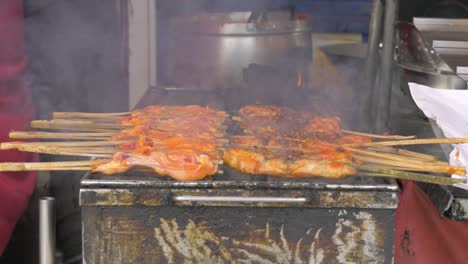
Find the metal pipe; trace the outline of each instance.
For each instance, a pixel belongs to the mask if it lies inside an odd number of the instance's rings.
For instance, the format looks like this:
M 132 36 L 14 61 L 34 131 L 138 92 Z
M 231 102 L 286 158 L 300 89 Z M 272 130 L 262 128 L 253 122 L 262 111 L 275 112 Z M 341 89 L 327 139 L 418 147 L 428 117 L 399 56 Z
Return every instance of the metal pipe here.
M 56 237 L 55 222 L 55 198 L 51 197 L 41 197 L 39 203 L 39 253 L 40 257 L 39 264 L 55 264 L 55 241 Z
M 370 93 L 366 101 L 365 111 L 363 114 L 365 115 L 366 121 L 368 127 L 374 127 L 375 123 L 375 112 L 378 95 L 377 81 L 380 80 L 377 78 L 378 66 L 378 59 L 379 45 L 381 41 L 382 35 L 383 7 L 382 0 L 373 0 L 369 28 L 369 32 L 367 53 L 365 65 L 365 75 L 366 81 L 368 85 Z
M 395 40 L 395 23 L 397 18 L 398 0 L 385 0 L 385 15 L 384 20 L 383 43 L 383 47 L 381 63 L 381 75 L 380 82 L 378 86 L 377 95 L 375 98 L 377 103 L 375 110 L 376 117 L 375 124 L 376 133 L 382 133 L 387 127 L 390 114 L 391 93 L 394 62 Z
M 369 29 L 368 45 L 366 63 L 365 68 L 366 66 L 366 76 L 368 79 L 371 86 L 369 87 L 373 87 L 375 83 L 376 66 L 378 49 L 378 48 L 381 37 L 383 13 L 382 8 L 382 0 L 373 0 L 371 14 Z

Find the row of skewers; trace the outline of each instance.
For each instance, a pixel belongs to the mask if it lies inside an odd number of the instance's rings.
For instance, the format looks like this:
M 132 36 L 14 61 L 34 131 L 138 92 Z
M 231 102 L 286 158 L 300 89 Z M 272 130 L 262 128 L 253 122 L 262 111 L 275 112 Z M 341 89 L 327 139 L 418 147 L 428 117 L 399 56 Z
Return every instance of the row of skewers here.
M 92 157 L 92 160 L 57 162 L 13 163 L 0 163 L 0 171 L 43 170 L 88 170 L 110 174 L 123 172 L 135 166 L 149 167 L 159 175 L 168 176 L 178 180 L 199 180 L 220 172 L 219 165 L 224 163 L 246 173 L 299 178 L 314 177 L 341 178 L 354 175 L 400 178 L 449 185 L 467 181 L 443 176 L 454 174 L 465 176 L 465 168 L 453 166 L 430 155 L 397 148 L 401 146 L 420 144 L 447 144 L 468 143 L 468 139 L 417 139 L 413 136 L 377 135 L 356 132 L 342 129 L 338 117 L 318 117 L 311 114 L 277 106 L 248 106 L 241 108 L 237 116 L 230 116 L 224 112 L 198 106 L 152 106 L 132 112 L 116 113 L 92 113 L 56 112 L 51 120 L 36 120 L 31 123 L 32 127 L 44 131 L 12 131 L 9 138 L 29 141 L 0 143 L 0 150 L 13 149 L 48 154 Z M 227 122 L 238 122 L 243 134 L 226 137 Z
M 419 173 L 426 172 L 445 174 L 458 174 L 465 175 L 465 169 L 461 167 L 455 167 L 432 156 L 406 150 L 394 148 L 394 146 L 420 144 L 450 142 L 467 142 L 467 139 L 435 139 L 417 140 L 414 136 L 382 135 L 376 135 L 356 132 L 342 129 L 340 117 L 326 117 L 314 116 L 308 113 L 286 108 L 274 106 L 246 106 L 239 110 L 239 116 L 233 117 L 240 125 L 247 137 L 243 136 L 233 136 L 231 141 L 242 146 L 233 146 L 224 153 L 224 162 L 247 173 L 256 174 L 255 166 L 246 162 L 245 156 L 264 164 L 265 175 L 286 175 L 296 177 L 320 176 L 330 178 L 339 178 L 358 174 L 364 176 L 378 176 L 408 179 L 444 184 L 452 184 L 452 179 L 446 177 L 442 178 Z M 252 145 L 261 149 L 252 150 Z M 243 148 L 250 145 L 250 149 Z

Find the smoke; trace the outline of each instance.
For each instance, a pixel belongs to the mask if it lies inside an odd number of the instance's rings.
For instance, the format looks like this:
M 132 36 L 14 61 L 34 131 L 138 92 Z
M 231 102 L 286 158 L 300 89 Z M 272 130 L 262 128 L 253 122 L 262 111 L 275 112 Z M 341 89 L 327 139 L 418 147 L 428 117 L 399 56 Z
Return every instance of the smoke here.
M 127 110 L 128 96 L 125 63 L 123 51 L 126 44 L 123 34 L 121 16 L 126 10 L 119 9 L 119 1 L 63 0 L 27 0 L 25 4 L 26 8 L 26 18 L 27 40 L 31 61 L 28 75 L 32 85 L 40 115 L 45 118 L 51 111 L 90 111 L 105 112 Z M 355 124 L 352 117 L 357 112 L 356 108 L 362 105 L 358 100 L 366 96 L 357 96 L 349 91 L 359 87 L 363 87 L 359 67 L 354 62 L 339 60 L 325 70 L 314 64 L 308 72 L 312 90 L 309 94 L 307 89 L 291 90 L 281 86 L 289 85 L 287 81 L 279 82 L 271 80 L 263 85 L 265 89 L 259 92 L 261 96 L 273 99 L 271 102 L 303 108 L 322 114 L 339 114 L 351 124 Z M 291 4 L 299 4 L 310 9 L 319 7 L 306 1 L 268 0 L 249 1 L 211 0 L 200 1 L 179 0 L 158 2 L 158 58 L 160 62 L 158 75 L 162 84 L 170 84 L 185 76 L 179 75 L 172 79 L 168 78 L 166 62 L 171 58 L 167 58 L 169 29 L 168 18 L 175 16 L 185 16 L 209 12 L 227 12 L 257 10 L 282 10 L 286 12 L 291 11 Z M 225 101 L 229 105 L 235 98 L 242 103 L 254 102 L 255 91 L 250 91 L 236 91 L 234 98 L 231 91 L 210 96 L 209 100 L 198 99 L 197 102 L 209 104 L 213 100 Z M 325 28 L 321 23 L 324 16 L 320 14 L 321 20 L 313 20 L 312 24 L 314 28 Z M 200 73 L 188 68 L 191 75 L 196 77 Z M 198 86 L 206 86 L 212 84 L 201 82 Z M 325 72 L 331 68 L 335 75 Z M 286 65 L 291 61 L 286 61 L 278 63 Z M 310 59 L 316 58 L 317 54 L 312 54 Z M 294 10 L 300 9 L 294 6 Z M 173 100 L 177 101 L 177 95 Z
M 98 2 L 89 0 L 79 1 L 67 1 L 36 0 L 25 2 L 26 26 L 26 34 L 30 63 L 28 75 L 35 98 L 38 110 L 41 117 L 53 111 L 112 111 L 125 110 L 127 106 L 127 100 L 125 77 L 123 70 L 121 49 L 122 41 L 117 12 L 117 1 L 102 1 Z
M 365 104 L 368 97 L 368 86 L 363 77 L 363 59 L 331 55 L 318 49 L 308 53 L 297 49 L 283 56 L 277 56 L 286 49 L 280 47 L 280 38 L 271 38 L 269 44 L 261 43 L 263 37 L 258 37 L 253 46 L 253 38 L 238 39 L 219 36 L 210 39 L 194 37 L 186 33 L 196 27 L 189 23 L 180 23 L 182 19 L 193 16 L 203 17 L 202 14 L 223 13 L 227 17 L 229 13 L 255 10 L 259 11 L 270 10 L 276 11 L 280 10 L 284 13 L 301 10 L 300 5 L 310 8 L 310 4 L 305 1 L 217 1 L 163 1 L 159 8 L 160 19 L 158 50 L 162 62 L 159 66 L 160 83 L 204 90 L 214 89 L 214 99 L 223 102 L 225 110 L 234 111 L 244 104 L 273 104 L 293 107 L 322 115 L 339 115 L 348 127 L 359 130 L 366 130 Z M 301 77 L 305 80 L 305 86 L 298 89 L 296 77 L 301 64 L 307 68 Z M 324 14 L 318 22 L 312 14 L 312 24 L 314 29 L 323 29 L 327 27 L 322 24 L 327 22 Z M 249 54 L 254 59 L 252 64 L 240 63 L 242 54 Z M 270 60 L 264 65 L 257 54 L 267 54 Z M 210 105 L 210 98 L 205 101 L 192 97 L 192 101 L 179 103 L 201 102 Z M 235 78 L 233 72 L 242 69 L 242 76 Z M 270 44 L 270 50 L 257 50 L 253 52 L 257 47 L 266 47 Z M 171 18 L 178 23 L 176 27 L 172 27 Z M 346 27 L 347 31 L 355 29 L 355 23 L 353 27 Z M 199 34 L 205 30 L 197 28 Z M 267 12 L 270 19 L 273 12 Z M 334 24 L 333 28 L 343 28 Z M 182 28 L 184 34 L 178 34 Z M 225 78 L 216 78 L 223 74 Z M 238 84 L 241 77 L 243 84 Z M 161 104 L 166 101 L 162 97 Z M 172 101 L 179 101 L 175 97 Z
M 27 40 L 31 62 L 28 75 L 41 118 L 47 118 L 52 111 L 88 111 L 105 112 L 126 110 L 128 106 L 125 54 L 126 41 L 123 36 L 121 15 L 127 11 L 120 9 L 118 1 L 65 0 L 29 0 L 25 2 L 26 10 Z M 362 78 L 361 61 L 353 59 L 329 61 L 328 54 L 316 49 L 310 59 L 314 58 L 314 62 L 303 77 L 309 81 L 309 89 L 292 89 L 295 83 L 288 83 L 287 76 L 277 82 L 272 76 L 281 79 L 275 72 L 266 74 L 270 80 L 262 81 L 255 71 L 250 78 L 253 86 L 262 88 L 253 89 L 217 92 L 209 96 L 205 93 L 190 97 L 194 103 L 217 105 L 222 101 L 225 108 L 236 109 L 238 105 L 249 103 L 275 103 L 308 110 L 323 115 L 339 115 L 356 129 L 362 129 L 363 107 L 368 91 L 362 89 L 367 86 Z M 176 84 L 184 78 L 194 86 L 221 86 L 215 83 L 193 81 L 196 77 L 206 73 L 210 74 L 214 69 L 208 68 L 201 73 L 192 68 L 185 68 L 184 73 L 172 77 L 167 71 L 169 42 L 169 18 L 176 16 L 186 16 L 210 12 L 227 12 L 257 10 L 276 10 L 291 11 L 289 4 L 298 3 L 307 6 L 305 1 L 268 0 L 252 1 L 207 0 L 202 1 L 177 0 L 177 1 L 158 1 L 158 51 L 160 84 Z M 312 20 L 313 28 L 324 28 L 322 22 L 324 16 L 320 14 L 321 20 Z M 285 60 L 277 64 L 292 65 L 289 69 L 295 76 L 294 62 Z M 179 96 L 169 95 L 171 103 L 177 103 Z M 326 58 L 328 64 L 319 63 L 318 57 Z M 191 48 L 187 52 L 196 52 L 196 48 L 190 42 Z M 255 100 L 256 97 L 263 97 L 270 100 Z M 300 10 L 296 5 L 292 10 Z M 224 85 L 230 85 L 228 80 Z
M 368 121 L 368 102 L 370 95 L 370 90 L 369 83 L 366 78 L 364 72 L 364 56 L 354 56 L 338 55 L 331 53 L 327 53 L 336 71 L 336 77 L 332 78 L 328 76 L 326 85 L 319 88 L 326 90 L 326 99 L 324 99 L 324 103 L 321 107 L 322 111 L 338 115 L 342 118 L 344 126 L 348 129 L 360 131 L 367 131 L 369 126 Z M 358 47 L 365 50 L 365 46 L 358 43 L 341 46 L 344 50 L 350 47 Z
M 127 110 L 128 97 L 124 55 L 126 41 L 123 37 L 121 15 L 125 10 L 119 9 L 118 1 L 109 1 L 73 0 L 62 1 L 44 0 L 28 0 L 26 4 L 26 25 L 30 59 L 29 77 L 40 115 L 45 118 L 53 111 L 92 111 L 103 112 Z M 270 71 L 264 67 L 255 70 L 253 65 L 246 65 L 245 70 L 254 70 L 243 78 L 249 78 L 250 85 L 247 89 L 227 90 L 208 96 L 206 94 L 190 96 L 189 101 L 179 103 L 196 103 L 219 106 L 234 110 L 240 105 L 250 103 L 273 103 L 307 110 L 324 115 L 339 115 L 348 123 L 360 130 L 364 113 L 362 108 L 367 97 L 366 83 L 363 79 L 362 61 L 351 59 L 330 60 L 325 53 L 315 50 L 313 55 L 301 54 L 291 61 L 291 56 L 284 56 L 284 60 L 275 63 L 292 72 L 287 73 Z M 250 1 L 207 0 L 203 1 L 178 0 L 158 2 L 158 54 L 160 83 L 170 85 L 182 81 L 203 88 L 210 86 L 232 86 L 230 80 L 221 84 L 192 81 L 203 75 L 210 75 L 216 69 L 208 68 L 204 69 L 182 68 L 188 75 L 185 81 L 182 73 L 171 76 L 167 72 L 168 56 L 170 29 L 169 18 L 211 12 L 227 12 L 261 10 L 280 10 L 287 12 L 301 9 L 296 6 L 291 10 L 291 4 L 300 2 L 306 6 L 305 1 L 268 0 Z M 296 64 L 303 63 L 304 56 L 314 62 L 304 74 L 304 79 L 308 79 L 308 86 L 301 89 L 294 89 L 295 81 L 291 76 L 297 74 Z M 178 96 L 170 94 L 167 98 L 163 97 L 156 103 L 163 103 L 170 100 L 172 104 L 177 103 Z M 188 43 L 185 51 L 189 54 L 196 51 L 193 43 Z M 323 28 L 319 21 L 312 21 L 313 28 Z M 239 49 L 239 55 L 247 51 Z M 204 62 L 203 58 L 199 58 L 200 64 Z M 329 61 L 324 64 L 322 58 Z
M 101 112 L 124 111 L 128 109 L 128 97 L 125 69 L 122 59 L 122 45 L 121 24 L 118 5 L 121 1 L 68 0 L 26 0 L 25 6 L 26 39 L 30 62 L 26 77 L 33 92 L 39 119 L 50 119 L 53 111 L 92 111 Z M 64 254 L 65 261 L 81 254 L 81 220 L 78 199 L 80 180 L 83 176 L 82 172 L 51 172 L 50 193 L 57 201 L 57 244 Z M 40 160 L 47 161 L 71 160 L 75 157 L 66 157 L 42 155 Z

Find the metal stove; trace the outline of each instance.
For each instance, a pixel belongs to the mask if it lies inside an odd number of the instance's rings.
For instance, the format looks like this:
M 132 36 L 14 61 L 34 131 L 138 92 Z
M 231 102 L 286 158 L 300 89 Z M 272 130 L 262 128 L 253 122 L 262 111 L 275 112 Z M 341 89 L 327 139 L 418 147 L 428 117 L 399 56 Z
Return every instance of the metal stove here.
M 180 182 L 137 171 L 112 176 L 89 174 L 81 181 L 80 199 L 83 223 L 83 263 L 240 263 L 244 261 L 251 263 L 333 263 L 391 263 L 393 254 L 394 222 L 397 203 L 397 186 L 393 181 L 377 178 L 370 179 L 357 176 L 338 181 L 322 179 L 296 180 L 283 179 L 264 176 L 247 176 L 225 167 L 223 175 L 214 175 L 211 179 L 195 182 Z

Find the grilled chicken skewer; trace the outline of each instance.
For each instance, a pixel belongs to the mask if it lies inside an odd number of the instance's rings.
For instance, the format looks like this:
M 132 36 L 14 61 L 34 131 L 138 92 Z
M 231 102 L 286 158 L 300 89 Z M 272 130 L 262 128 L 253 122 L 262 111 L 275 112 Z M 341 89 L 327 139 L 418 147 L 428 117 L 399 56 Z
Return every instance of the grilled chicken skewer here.
M 428 164 L 423 161 L 410 159 L 406 156 L 391 154 L 384 154 L 344 147 L 351 153 L 351 157 L 362 161 L 396 167 L 402 170 L 425 171 L 443 173 L 447 173 L 464 174 L 464 169 L 450 166 L 445 162 L 435 162 Z M 112 153 L 116 152 L 116 148 L 102 147 L 97 147 L 91 148 L 87 145 L 96 145 L 95 142 L 54 142 L 36 143 L 21 142 L 17 143 L 14 142 L 10 143 L 4 143 L 0 148 L 7 149 L 15 148 L 24 151 L 35 152 L 51 154 L 83 156 L 100 157 L 111 157 Z M 248 151 L 248 147 L 254 147 L 258 150 L 262 148 L 275 151 L 282 150 L 301 152 L 307 154 L 321 154 L 316 151 L 308 149 L 295 147 L 295 148 L 279 146 L 259 146 L 237 145 Z M 317 155 L 317 157 L 307 156 L 307 160 L 311 160 L 323 159 L 323 156 Z M 103 145 L 99 143 L 97 145 Z M 352 153 L 360 154 L 357 155 Z
M 384 175 L 394 178 L 416 176 L 403 171 L 416 171 L 464 174 L 464 168 L 454 167 L 429 155 L 386 147 L 391 145 L 409 144 L 415 136 L 385 136 L 350 131 L 341 129 L 339 119 L 312 116 L 306 113 L 284 108 L 248 106 L 240 110 L 239 117 L 235 117 L 245 131 L 249 131 L 253 136 L 270 137 L 268 142 L 252 142 L 252 136 L 234 137 L 234 142 L 223 139 L 226 128 L 223 124 L 224 120 L 228 115 L 223 112 L 195 106 L 182 107 L 178 106 L 154 106 L 132 112 L 104 114 L 94 113 L 54 113 L 54 120 L 37 120 L 32 123 L 34 127 L 45 129 L 76 131 L 88 131 L 83 133 L 27 132 L 11 132 L 12 138 L 35 139 L 64 139 L 87 140 L 80 142 L 10 142 L 0 145 L 0 149 L 11 149 L 52 154 L 100 157 L 113 157 L 103 163 L 94 163 L 90 165 L 77 165 L 72 168 L 79 170 L 84 168 L 106 173 L 125 171 L 132 167 L 141 165 L 149 167 L 161 175 L 168 175 L 179 180 L 198 180 L 218 172 L 219 159 L 223 158 L 227 164 L 248 173 L 298 177 L 308 177 L 323 176 L 331 178 L 340 178 L 355 174 L 363 170 L 368 172 L 369 176 Z M 42 170 L 66 168 L 58 163 L 56 168 L 32 164 L 24 169 L 38 168 Z M 221 156 L 216 150 L 229 142 Z M 1 169 L 20 169 L 21 165 L 11 165 Z M 371 142 L 373 138 L 393 141 Z M 419 180 L 432 181 L 431 177 L 423 179 L 420 174 Z M 412 141 L 422 145 L 422 141 Z
M 378 139 L 397 140 L 415 139 L 417 137 L 415 136 L 410 136 L 390 135 L 381 135 L 365 133 L 352 131 L 350 130 L 340 129 L 339 131 L 345 134 L 347 134 L 361 136 Z M 237 116 L 235 116 L 231 118 L 235 121 L 241 122 L 243 121 L 241 117 Z
M 447 163 L 439 162 L 436 158 L 425 155 L 419 155 L 409 151 L 401 152 L 385 149 L 378 152 L 366 149 L 360 149 L 360 146 L 375 146 L 367 138 L 394 140 L 413 139 L 415 136 L 385 136 L 354 132 L 340 129 L 340 119 L 319 117 L 287 108 L 272 106 L 247 106 L 239 110 L 239 116 L 232 118 L 240 123 L 241 128 L 248 132 L 251 136 L 233 139 L 224 156 L 226 163 L 245 172 L 256 174 L 289 174 L 293 176 L 298 170 L 293 168 L 302 169 L 300 176 L 305 175 L 338 178 L 357 173 L 355 169 L 347 164 L 358 164 L 366 163 L 409 171 L 423 171 L 428 172 L 465 174 L 464 168 L 454 167 Z M 385 151 L 395 152 L 389 154 L 381 153 Z M 395 153 L 405 153 L 401 157 Z M 284 155 L 277 155 L 283 151 Z M 254 137 L 258 137 L 257 143 Z M 347 134 L 351 136 L 342 135 Z

